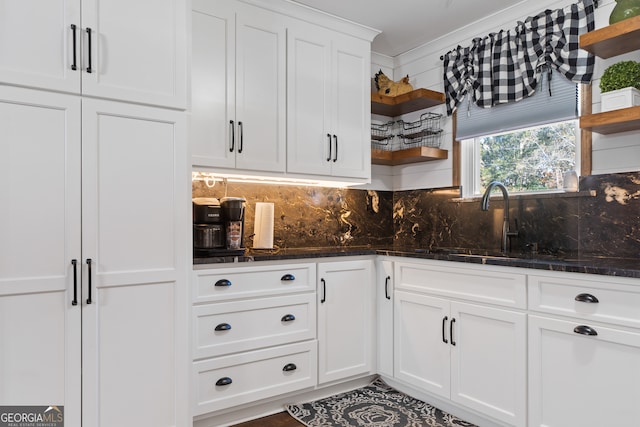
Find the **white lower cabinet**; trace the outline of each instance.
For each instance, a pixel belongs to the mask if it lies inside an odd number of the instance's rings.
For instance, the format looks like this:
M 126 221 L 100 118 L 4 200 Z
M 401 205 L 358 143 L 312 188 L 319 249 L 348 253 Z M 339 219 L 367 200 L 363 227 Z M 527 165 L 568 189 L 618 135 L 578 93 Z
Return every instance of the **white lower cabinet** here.
M 498 299 L 501 294 L 507 300 L 526 292 L 524 275 L 490 272 L 485 275 L 482 271 L 436 267 L 430 268 L 426 265 L 397 263 L 395 272 L 394 313 L 394 377 L 417 388 L 462 405 L 508 425 L 523 426 L 526 422 L 526 312 L 451 299 L 439 294 L 456 293 L 458 297 L 473 301 L 475 292 Z M 482 282 L 491 278 L 502 281 L 502 286 L 492 282 L 493 289 L 482 290 Z M 427 292 L 420 292 L 420 283 L 414 280 L 419 274 Z M 473 293 L 466 292 L 470 284 Z
M 374 277 L 373 263 L 370 259 L 349 261 L 323 262 L 318 264 L 318 335 L 319 357 L 318 382 L 322 384 L 372 372 L 373 368 L 374 304 L 374 294 L 372 285 Z
M 202 415 L 317 385 L 316 297 L 315 291 L 316 263 L 298 264 L 274 264 L 195 270 L 193 284 L 192 331 L 193 353 L 192 378 L 195 383 L 194 416 Z
M 529 427 L 592 427 L 637 425 L 640 416 L 640 331 L 637 327 L 640 321 L 638 305 L 640 298 L 640 287 L 629 280 L 615 278 L 594 280 L 592 276 L 571 274 L 551 276 L 529 276 L 530 311 L 538 313 L 529 315 Z
M 376 327 L 377 335 L 377 341 L 376 345 L 377 353 L 377 373 L 389 377 L 393 377 L 393 361 L 394 345 L 393 341 L 394 331 L 393 307 L 394 299 L 393 262 L 379 259 L 376 263 L 376 272 L 375 289 L 377 305 Z
M 315 339 L 304 342 L 275 347 L 194 362 L 193 373 L 196 383 L 196 404 L 195 415 L 203 414 L 259 400 L 309 387 L 315 386 L 317 381 L 317 352 Z

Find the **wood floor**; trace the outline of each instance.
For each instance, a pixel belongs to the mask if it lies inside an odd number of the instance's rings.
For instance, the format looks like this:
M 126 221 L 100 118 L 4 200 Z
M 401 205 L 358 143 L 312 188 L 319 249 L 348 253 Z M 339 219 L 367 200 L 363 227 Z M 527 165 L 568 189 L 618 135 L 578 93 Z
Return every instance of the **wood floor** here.
M 233 427 L 299 427 L 304 425 L 300 423 L 292 417 L 286 412 L 282 412 L 266 417 L 243 423 L 239 424 Z

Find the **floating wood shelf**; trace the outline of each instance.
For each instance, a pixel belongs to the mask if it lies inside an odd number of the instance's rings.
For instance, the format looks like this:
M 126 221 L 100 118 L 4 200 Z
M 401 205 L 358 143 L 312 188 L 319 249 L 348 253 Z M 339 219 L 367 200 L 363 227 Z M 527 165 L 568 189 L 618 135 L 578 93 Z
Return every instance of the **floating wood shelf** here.
M 445 97 L 443 93 L 421 88 L 419 88 L 407 93 L 393 97 L 382 95 L 375 93 L 371 93 L 371 113 L 390 117 L 396 117 L 408 113 L 424 109 L 445 103 Z
M 448 151 L 439 148 L 429 147 L 416 147 L 408 149 L 394 151 L 372 150 L 371 158 L 373 164 L 384 165 L 399 165 L 423 162 L 437 160 L 444 160 L 448 158 Z
M 594 31 L 589 32 L 580 36 L 580 47 L 604 59 L 619 55 L 640 49 L 640 16 L 636 16 Z M 611 134 L 636 130 L 640 130 L 640 107 L 632 107 L 593 114 L 587 114 L 580 117 L 580 128 L 602 134 Z
M 604 59 L 640 49 L 640 16 L 636 16 L 619 22 L 600 29 L 580 35 L 580 47 L 585 50 L 598 56 Z
M 640 130 L 640 106 L 632 107 L 594 114 L 584 115 L 580 117 L 580 128 L 590 130 L 597 133 L 604 134 L 610 134 L 636 130 Z

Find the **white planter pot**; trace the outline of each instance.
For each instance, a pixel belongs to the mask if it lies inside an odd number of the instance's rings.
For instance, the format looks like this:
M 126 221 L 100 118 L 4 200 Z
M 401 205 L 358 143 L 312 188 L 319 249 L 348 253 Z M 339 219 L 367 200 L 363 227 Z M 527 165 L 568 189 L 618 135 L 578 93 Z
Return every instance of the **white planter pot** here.
M 601 94 L 601 111 L 603 112 L 636 106 L 640 105 L 640 90 L 633 87 L 629 87 L 604 93 Z

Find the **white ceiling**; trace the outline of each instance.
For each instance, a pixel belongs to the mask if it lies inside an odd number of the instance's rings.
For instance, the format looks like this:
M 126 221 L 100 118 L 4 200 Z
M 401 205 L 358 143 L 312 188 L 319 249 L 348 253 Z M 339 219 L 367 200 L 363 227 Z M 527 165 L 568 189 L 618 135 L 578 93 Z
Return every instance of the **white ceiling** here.
M 419 46 L 457 29 L 523 1 L 524 0 L 292 0 L 311 7 L 382 31 L 373 41 L 372 51 L 393 57 Z

